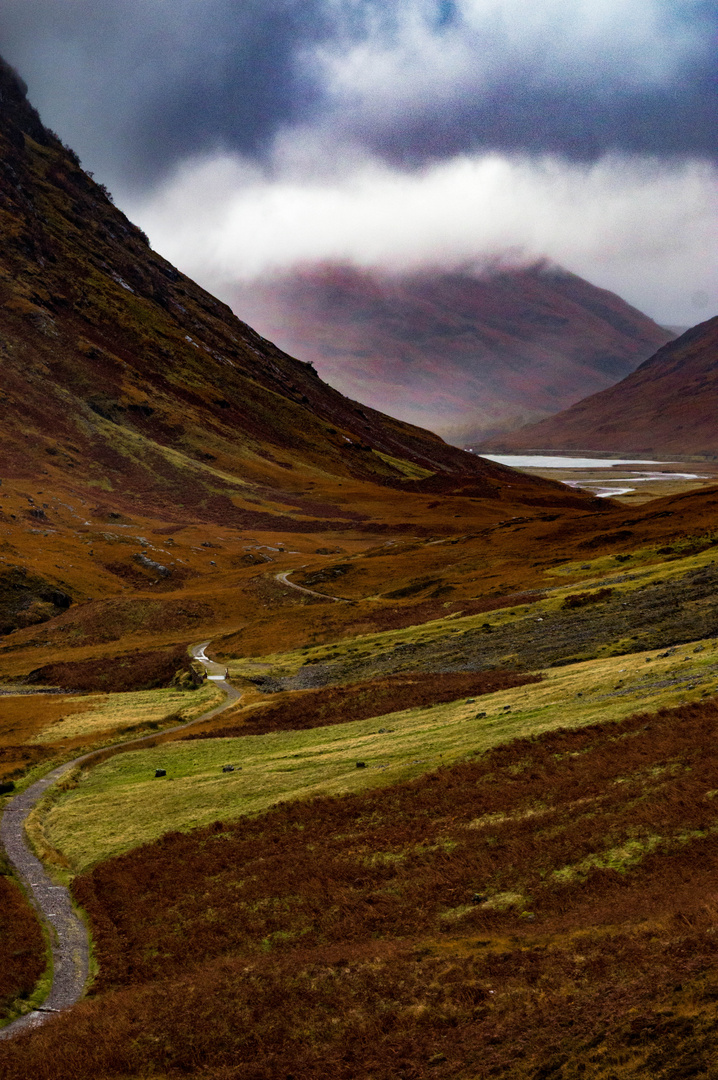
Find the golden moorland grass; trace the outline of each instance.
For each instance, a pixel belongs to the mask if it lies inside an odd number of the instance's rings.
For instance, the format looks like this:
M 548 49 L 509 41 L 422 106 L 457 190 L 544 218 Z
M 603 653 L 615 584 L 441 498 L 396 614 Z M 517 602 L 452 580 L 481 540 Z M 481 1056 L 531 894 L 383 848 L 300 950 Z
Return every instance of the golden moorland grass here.
M 549 570 L 551 583 L 542 598 L 529 605 L 525 603 L 464 616 L 460 610 L 431 621 L 400 628 L 342 637 L 318 645 L 307 645 L 284 652 L 276 652 L 257 657 L 229 658 L 221 655 L 233 677 L 292 677 L 304 666 L 348 659 L 357 660 L 387 653 L 402 645 L 423 645 L 440 642 L 463 633 L 486 627 L 497 630 L 530 615 L 534 617 L 558 611 L 568 596 L 574 593 L 579 585 L 583 591 L 607 586 L 629 597 L 631 593 L 646 586 L 675 579 L 713 563 L 717 557 L 713 548 L 689 556 L 668 560 L 657 555 L 655 547 L 639 550 L 628 566 L 617 564 L 614 556 L 602 556 L 591 561 L 567 563 Z M 616 653 L 615 642 L 609 642 L 599 650 Z M 569 584 L 556 584 L 557 575 L 572 579 Z
M 40 739 L 48 728 L 62 723 L 66 717 L 77 716 L 96 707 L 103 695 L 89 695 L 81 698 L 74 694 L 8 694 L 0 697 L 0 746 L 12 746 Z
M 31 829 L 50 847 L 60 851 L 74 870 L 83 870 L 103 859 L 156 839 L 170 829 L 184 830 L 261 811 L 279 801 L 305 799 L 320 794 L 342 794 L 395 783 L 511 741 L 553 730 L 621 719 L 633 713 L 702 699 L 718 690 L 718 648 L 712 640 L 665 651 L 606 657 L 549 670 L 542 682 L 436 706 L 419 708 L 341 725 L 257 736 L 172 743 L 118 755 L 87 772 L 37 810 Z M 166 769 L 167 777 L 155 778 L 157 768 Z M 235 765 L 234 772 L 223 772 L 223 765 Z
M 123 693 L 115 693 L 69 699 L 68 704 L 78 703 L 77 711 L 67 713 L 34 736 L 31 741 L 37 743 L 57 743 L 64 739 L 74 739 L 97 735 L 109 731 L 119 731 L 149 725 L 161 725 L 171 718 L 178 717 L 187 722 L 207 710 L 216 701 L 221 699 L 221 693 L 214 684 L 208 683 L 192 692 L 169 688 Z

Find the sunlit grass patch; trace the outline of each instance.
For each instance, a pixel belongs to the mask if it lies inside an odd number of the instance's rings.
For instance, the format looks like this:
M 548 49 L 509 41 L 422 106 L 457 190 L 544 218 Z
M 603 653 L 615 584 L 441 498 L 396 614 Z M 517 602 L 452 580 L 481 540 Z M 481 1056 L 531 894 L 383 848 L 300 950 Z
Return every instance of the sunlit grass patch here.
M 291 678 L 317 665 L 366 664 L 402 648 L 452 645 L 461 646 L 463 634 L 470 645 L 478 633 L 510 629 L 513 623 L 519 627 L 528 621 L 565 614 L 580 585 L 581 593 L 590 594 L 610 586 L 610 591 L 603 599 L 616 605 L 616 601 L 630 603 L 645 587 L 667 585 L 716 561 L 716 550 L 711 546 L 706 550 L 684 557 L 667 559 L 656 554 L 656 549 L 646 549 L 631 556 L 631 562 L 620 563 L 611 555 L 584 563 L 568 563 L 549 572 L 574 578 L 570 583 L 555 583 L 530 605 L 524 601 L 516 605 L 468 615 L 456 611 L 442 618 L 402 628 L 357 635 L 316 645 L 304 645 L 296 649 L 256 657 L 226 660 L 231 676 L 250 678 Z M 636 645 L 635 639 L 618 637 L 612 630 L 604 644 L 590 643 L 590 655 L 600 654 L 617 655 L 634 652 Z M 521 659 L 510 653 L 504 658 L 504 664 L 510 666 Z M 592 610 L 599 615 L 605 608 L 598 602 Z
M 439 919 L 445 923 L 459 923 L 467 917 L 476 913 L 476 907 L 472 904 L 467 905 L 460 905 L 454 908 L 448 909 L 439 914 Z
M 483 696 L 477 703 L 465 700 L 422 707 L 341 725 L 244 737 L 172 743 L 119 755 L 89 771 L 74 790 L 61 793 L 44 820 L 43 829 L 50 844 L 64 853 L 74 868 L 86 868 L 101 859 L 152 840 L 171 829 L 187 829 L 263 811 L 275 803 L 364 790 L 411 778 L 518 738 L 532 737 L 554 729 L 622 719 L 635 712 L 680 704 L 718 691 L 718 651 L 711 641 L 696 654 L 693 644 L 678 649 L 594 660 L 549 670 L 544 681 Z M 166 769 L 167 777 L 155 778 L 155 769 Z M 223 773 L 223 766 L 232 764 L 236 771 Z
M 483 902 L 483 906 L 484 910 L 490 910 L 503 911 L 512 908 L 519 908 L 524 907 L 529 903 L 528 899 L 523 894 L 510 891 L 505 891 L 493 895 Z
M 373 448 L 371 452 L 386 463 L 390 465 L 409 479 L 418 479 L 427 478 L 435 475 L 433 472 L 404 459 L 397 458 L 381 452 Z
M 189 720 L 205 711 L 215 698 L 220 701 L 221 693 L 213 684 L 207 684 L 191 692 L 168 688 L 143 691 L 92 696 L 93 706 L 66 716 L 47 727 L 31 740 L 36 743 L 53 743 L 65 739 L 71 739 L 94 735 L 101 732 L 161 724 L 170 717 L 179 715 L 182 720 Z M 87 699 L 78 697 L 76 703 L 86 706 Z
M 622 873 L 635 866 L 647 855 L 659 848 L 663 842 L 663 837 L 656 835 L 651 835 L 642 839 L 632 838 L 619 845 L 591 855 L 577 863 L 563 867 L 555 871 L 553 875 L 556 880 L 563 883 L 584 878 L 594 869 L 611 869 Z
M 633 550 L 574 560 L 547 569 L 543 572 L 549 577 L 595 576 L 598 582 L 611 575 L 626 574 L 636 568 L 648 573 L 644 581 L 653 576 L 680 575 L 716 560 L 718 539 L 712 532 L 695 536 L 680 537 L 668 543 L 661 543 Z
M 595 869 L 608 869 L 623 873 L 630 871 L 649 855 L 658 850 L 670 851 L 716 833 L 718 828 L 714 825 L 696 830 L 685 830 L 669 837 L 656 834 L 649 834 L 642 837 L 630 837 L 617 846 L 612 846 L 588 856 L 577 863 L 569 864 L 554 871 L 552 877 L 563 884 L 583 880 Z

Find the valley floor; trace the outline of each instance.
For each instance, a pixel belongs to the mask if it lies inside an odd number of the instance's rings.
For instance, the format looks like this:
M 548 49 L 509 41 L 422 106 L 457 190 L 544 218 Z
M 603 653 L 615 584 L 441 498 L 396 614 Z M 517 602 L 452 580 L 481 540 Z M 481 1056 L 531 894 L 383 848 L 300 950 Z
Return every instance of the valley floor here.
M 266 596 L 267 607 L 239 628 L 217 621 L 207 654 L 229 673 L 240 699 L 215 718 L 203 717 L 222 694 L 211 681 L 194 690 L 188 658 L 169 687 L 6 697 L 0 719 L 0 765 L 19 788 L 83 750 L 108 746 L 107 760 L 71 772 L 33 811 L 27 831 L 58 883 L 67 882 L 92 927 L 94 978 L 87 1000 L 32 1032 L 0 1042 L 0 1076 L 8 1080 L 202 1076 L 215 1080 L 273 1078 L 563 1078 L 714 1077 L 716 868 L 718 767 L 718 621 L 714 601 L 717 578 L 710 492 L 694 508 L 692 527 L 677 528 L 665 500 L 636 521 L 602 513 L 591 534 L 549 514 L 510 519 L 478 534 L 362 543 L 302 565 L 290 551 L 254 573 L 251 596 Z M 126 679 L 133 665 L 112 665 L 113 642 L 88 645 L 100 609 L 95 605 L 12 635 L 6 677 L 41 655 L 46 679 L 96 679 L 98 670 Z M 43 936 L 9 877 L 0 877 L 12 926 L 2 988 L 7 1018 L 31 1010 L 44 961 Z M 550 556 L 526 564 L 527 529 L 538 554 L 537 532 L 554 530 Z M 58 650 L 63 622 L 87 635 L 88 644 Z M 285 573 L 315 595 L 274 593 Z M 151 735 L 150 746 L 123 752 L 122 740 Z M 160 651 L 176 664 L 172 635 L 160 636 Z M 138 635 L 125 656 L 153 656 Z M 178 720 L 195 720 L 191 732 L 169 733 Z M 478 584 L 497 569 L 502 589 Z

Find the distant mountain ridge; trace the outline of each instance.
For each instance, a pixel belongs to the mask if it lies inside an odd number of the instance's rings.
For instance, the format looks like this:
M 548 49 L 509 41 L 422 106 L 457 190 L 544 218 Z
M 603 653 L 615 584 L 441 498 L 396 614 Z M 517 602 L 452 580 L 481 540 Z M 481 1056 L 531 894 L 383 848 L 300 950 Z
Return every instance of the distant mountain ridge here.
M 238 289 L 232 303 L 263 333 L 301 359 L 314 363 L 320 375 L 343 392 L 405 420 L 425 426 L 460 445 L 554 413 L 627 375 L 673 335 L 616 296 L 556 266 L 542 264 L 478 275 L 465 271 L 427 271 L 398 276 L 333 264 L 308 267 Z
M 532 449 L 567 451 L 629 452 L 643 455 L 672 454 L 716 457 L 718 450 L 718 316 L 694 327 L 659 350 L 633 373 L 610 388 L 583 400 L 560 414 L 487 443 L 484 448 L 509 451 Z

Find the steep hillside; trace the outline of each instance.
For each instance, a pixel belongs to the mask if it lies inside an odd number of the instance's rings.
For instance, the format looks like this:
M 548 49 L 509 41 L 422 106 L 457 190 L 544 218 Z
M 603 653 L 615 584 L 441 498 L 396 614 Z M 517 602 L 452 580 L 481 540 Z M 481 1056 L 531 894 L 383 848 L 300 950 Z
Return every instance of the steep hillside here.
M 626 375 L 672 335 L 617 297 L 559 268 L 543 265 L 476 275 L 466 272 L 424 272 L 402 277 L 382 275 L 336 264 L 305 269 L 237 291 L 235 306 L 266 334 L 293 354 L 316 365 L 320 375 L 343 392 L 407 420 L 428 427 L 461 444 L 555 412 Z
M 337 537 L 368 547 L 395 534 L 448 532 L 495 523 L 530 506 L 590 509 L 593 500 L 473 458 L 432 434 L 359 405 L 323 383 L 313 368 L 283 353 L 149 248 L 146 237 L 114 206 L 108 192 L 81 169 L 76 155 L 42 125 L 14 71 L 0 63 L 0 349 L 3 377 L 0 393 L 0 634 L 9 635 L 14 658 L 21 639 L 48 653 L 21 666 L 22 672 L 57 659 L 57 647 L 76 649 L 145 632 L 156 645 L 158 631 L 171 634 L 170 646 L 211 625 L 235 625 L 258 605 L 297 603 L 288 584 L 264 585 L 264 563 L 284 558 L 285 571 L 310 553 L 335 551 Z M 41 622 L 66 626 L 52 647 L 33 629 Z M 106 607 L 115 595 L 125 597 L 123 609 Z M 85 601 L 84 622 L 78 626 L 77 601 Z
M 650 455 L 660 454 L 703 455 L 712 458 L 718 453 L 718 428 L 715 421 L 718 408 L 718 316 L 693 328 L 663 347 L 629 376 L 610 388 L 585 399 L 558 415 L 492 441 L 490 446 L 507 450 L 534 449 L 629 452 Z
M 292 359 L 234 317 L 229 309 L 179 273 L 149 247 L 145 236 L 114 207 L 107 192 L 82 171 L 75 155 L 42 126 L 12 70 L 0 71 L 0 224 L 5 242 L 0 260 L 0 326 L 3 352 L 2 445 L 5 475 L 42 475 L 96 485 L 165 509 L 194 503 L 212 517 L 208 494 L 238 489 L 222 472 L 286 489 L 278 479 L 299 464 L 332 475 L 391 484 L 406 480 L 406 468 L 385 460 L 396 456 L 423 470 L 476 482 L 489 495 L 504 473 L 473 462 L 431 434 L 359 407 L 324 384 L 311 366 Z

